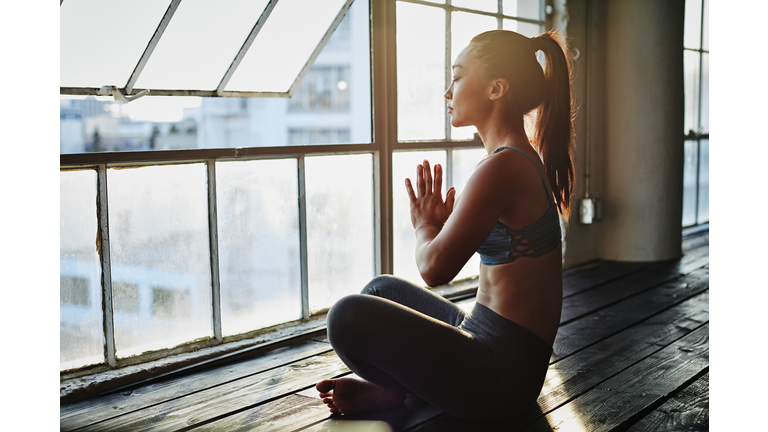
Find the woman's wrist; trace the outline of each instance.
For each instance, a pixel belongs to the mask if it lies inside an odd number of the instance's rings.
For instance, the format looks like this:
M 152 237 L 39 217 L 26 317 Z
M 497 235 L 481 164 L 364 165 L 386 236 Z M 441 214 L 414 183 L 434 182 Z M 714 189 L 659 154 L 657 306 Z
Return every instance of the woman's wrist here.
M 418 239 L 430 240 L 434 238 L 440 231 L 441 227 L 434 223 L 423 223 L 418 225 L 415 229 L 415 234 Z

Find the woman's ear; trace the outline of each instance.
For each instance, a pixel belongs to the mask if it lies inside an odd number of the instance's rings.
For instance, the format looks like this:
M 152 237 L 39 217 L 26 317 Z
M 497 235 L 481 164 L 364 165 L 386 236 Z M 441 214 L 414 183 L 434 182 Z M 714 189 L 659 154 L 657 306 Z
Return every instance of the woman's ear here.
M 489 96 L 491 100 L 496 100 L 502 98 L 506 94 L 509 89 L 509 84 L 507 80 L 503 78 L 498 78 L 490 82 L 491 87 L 490 88 L 490 92 Z

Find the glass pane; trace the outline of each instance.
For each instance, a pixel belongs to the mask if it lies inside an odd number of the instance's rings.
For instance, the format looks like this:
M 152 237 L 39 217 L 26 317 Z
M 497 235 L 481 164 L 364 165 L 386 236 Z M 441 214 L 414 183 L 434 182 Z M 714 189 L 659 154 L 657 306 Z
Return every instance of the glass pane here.
M 96 247 L 98 225 L 96 205 L 97 187 L 97 176 L 94 170 L 60 172 L 60 370 L 104 362 L 100 260 Z
M 461 12 L 453 12 L 451 26 L 452 34 L 452 50 L 451 57 L 453 62 L 458 55 L 469 43 L 474 36 L 485 31 L 498 29 L 498 24 L 496 18 L 488 16 Z M 452 140 L 472 139 L 477 129 L 473 126 L 457 128 L 451 127 L 451 136 Z
M 703 20 L 702 41 L 702 49 L 709 51 L 709 0 L 704 0 Z
M 210 255 L 209 251 L 206 166 L 202 164 L 155 166 L 130 169 L 112 169 L 108 170 L 109 220 L 113 290 L 116 305 L 132 303 L 134 295 L 139 307 L 115 308 L 114 321 L 117 356 L 124 357 L 150 350 L 171 347 L 194 339 L 212 335 L 212 321 L 210 293 Z
M 707 53 L 702 53 L 701 96 L 700 132 L 704 133 L 709 133 L 709 54 Z
M 701 34 L 702 0 L 685 0 L 685 7 L 684 38 L 684 48 L 699 49 L 701 45 Z
M 455 150 L 452 152 L 453 166 L 453 186 L 456 190 L 457 196 L 463 191 L 464 186 L 480 160 L 488 154 L 483 147 L 475 149 L 469 149 Z M 461 279 L 478 275 L 479 271 L 480 260 L 479 255 L 475 253 L 468 261 L 462 270 L 458 274 L 455 279 Z
M 394 274 L 417 284 L 426 285 L 419 273 L 415 259 L 415 249 L 416 241 L 410 217 L 410 210 L 409 199 L 405 188 L 404 179 L 409 177 L 415 186 L 416 168 L 426 158 L 432 167 L 436 164 L 442 164 L 445 173 L 446 165 L 446 151 L 428 151 L 426 152 L 393 152 L 393 256 Z M 444 199 L 447 188 L 444 181 L 442 191 Z
M 683 211 L 682 226 L 690 226 L 696 224 L 696 188 L 697 160 L 696 147 L 697 141 L 690 140 L 684 142 L 683 200 Z
M 221 294 L 222 330 L 225 336 L 241 333 L 301 318 L 301 292 L 298 219 L 298 206 L 297 163 L 294 159 L 239 162 L 221 162 L 216 164 L 217 213 L 219 254 L 219 271 Z
M 445 87 L 445 11 L 437 8 L 401 2 L 397 2 L 397 79 L 398 141 L 409 140 L 445 139 L 446 106 L 444 97 Z
M 128 103 L 114 102 L 111 97 L 86 97 L 62 96 L 60 109 L 61 153 L 75 153 L 95 151 L 127 151 L 134 150 L 282 146 L 298 144 L 365 143 L 371 142 L 371 115 L 368 6 L 367 2 L 354 2 L 346 15 L 291 98 L 215 98 L 149 96 Z
M 186 0 L 180 4 L 145 67 L 136 84 L 136 88 L 171 89 L 192 89 L 215 90 L 269 1 L 265 0 L 231 0 L 224 2 L 213 2 L 206 0 Z
M 477 10 L 496 13 L 498 10 L 498 4 L 497 0 L 452 0 L 451 5 L 453 6 Z
M 700 73 L 699 62 L 700 60 L 698 52 L 688 51 L 684 51 L 684 82 L 685 110 L 684 133 L 689 133 L 689 131 L 698 132 L 699 128 L 699 85 Z
M 532 19 L 543 20 L 541 13 L 541 0 L 503 0 L 503 14 L 509 16 L 515 16 Z
M 703 139 L 700 141 L 699 162 L 699 191 L 698 214 L 698 219 L 697 223 L 704 223 L 709 221 L 709 139 Z
M 344 0 L 329 0 L 321 2 L 310 0 L 282 0 L 275 7 L 226 87 L 227 91 L 244 91 L 287 92 L 326 32 L 344 4 Z
M 118 0 L 83 0 L 79 1 L 65 1 L 60 7 L 60 87 L 100 87 L 104 85 L 113 85 L 124 87 L 168 7 L 169 2 L 150 0 L 135 0 L 130 3 L 130 11 L 138 11 L 142 13 L 130 13 L 126 17 L 126 3 Z M 127 20 L 126 27 L 129 31 L 122 31 L 117 28 L 123 18 Z
M 508 30 L 514 31 L 528 37 L 534 37 L 540 35 L 543 31 L 543 26 L 538 24 L 533 24 L 529 23 L 521 22 L 514 20 L 505 19 L 503 22 L 503 29 Z M 544 63 L 541 59 L 539 63 Z
M 374 275 L 373 217 L 373 162 L 371 154 L 309 157 L 305 159 L 306 175 L 308 263 L 309 287 L 309 304 L 311 313 L 329 307 L 342 296 L 360 292 Z

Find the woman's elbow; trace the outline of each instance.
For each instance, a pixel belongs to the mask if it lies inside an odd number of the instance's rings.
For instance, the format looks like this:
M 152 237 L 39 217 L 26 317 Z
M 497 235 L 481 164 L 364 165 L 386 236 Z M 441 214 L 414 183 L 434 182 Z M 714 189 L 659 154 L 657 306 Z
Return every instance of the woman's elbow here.
M 434 287 L 448 283 L 454 278 L 457 273 L 442 265 L 429 264 L 425 263 L 427 265 L 420 265 L 419 270 L 422 278 L 428 287 Z

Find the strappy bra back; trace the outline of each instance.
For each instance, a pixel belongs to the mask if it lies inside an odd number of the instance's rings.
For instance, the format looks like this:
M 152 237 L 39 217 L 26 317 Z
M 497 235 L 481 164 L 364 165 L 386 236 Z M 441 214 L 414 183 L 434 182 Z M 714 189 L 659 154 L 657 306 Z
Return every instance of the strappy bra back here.
M 501 147 L 493 151 L 493 155 L 505 149 L 512 149 L 521 153 L 532 162 L 539 172 L 546 190 L 550 205 L 542 217 L 536 221 L 520 230 L 515 230 L 498 221 L 489 236 L 477 251 L 484 265 L 495 265 L 509 263 L 521 257 L 539 257 L 549 252 L 561 244 L 561 235 L 558 210 L 555 204 L 551 190 L 542 171 L 534 159 L 521 149 L 514 147 Z

